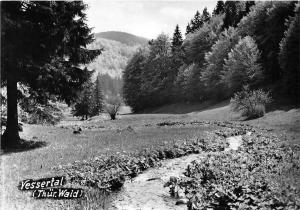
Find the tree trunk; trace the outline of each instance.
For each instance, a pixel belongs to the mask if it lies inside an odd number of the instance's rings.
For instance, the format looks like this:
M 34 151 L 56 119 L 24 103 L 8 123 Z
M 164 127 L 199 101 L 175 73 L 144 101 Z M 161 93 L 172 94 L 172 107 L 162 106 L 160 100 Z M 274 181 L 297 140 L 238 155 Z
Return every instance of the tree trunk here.
M 7 78 L 7 120 L 6 129 L 2 137 L 1 143 L 1 147 L 4 148 L 14 148 L 19 146 L 21 142 L 21 141 L 18 130 L 18 120 L 17 99 L 17 81 L 14 75 L 9 74 Z
M 111 120 L 115 120 L 116 118 L 116 114 L 114 113 L 110 113 Z

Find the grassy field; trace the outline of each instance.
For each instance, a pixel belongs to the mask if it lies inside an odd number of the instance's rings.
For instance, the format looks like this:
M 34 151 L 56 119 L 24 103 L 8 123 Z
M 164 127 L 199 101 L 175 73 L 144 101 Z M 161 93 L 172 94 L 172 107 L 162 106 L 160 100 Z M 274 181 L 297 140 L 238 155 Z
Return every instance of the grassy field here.
M 48 145 L 37 149 L 20 152 L 5 153 L 1 155 L 1 198 L 1 209 L 30 209 L 51 208 L 61 208 L 61 202 L 48 200 L 38 201 L 32 199 L 29 192 L 20 192 L 17 188 L 18 183 L 22 180 L 27 179 L 34 179 L 58 175 L 52 169 L 52 167 L 68 164 L 78 160 L 85 160 L 101 154 L 134 153 L 142 150 L 146 148 L 153 148 L 164 145 L 173 144 L 176 142 L 189 140 L 206 135 L 206 131 L 216 130 L 216 126 L 210 125 L 166 126 L 157 126 L 158 123 L 169 121 L 173 121 L 188 122 L 198 120 L 238 121 L 237 115 L 230 113 L 227 101 L 213 106 L 207 107 L 207 105 L 200 107 L 195 106 L 189 109 L 189 105 L 180 108 L 187 111 L 183 113 L 177 113 L 181 105 L 173 105 L 173 107 L 164 107 L 149 114 L 129 114 L 119 115 L 117 120 L 113 121 L 109 120 L 107 116 L 99 116 L 87 121 L 80 121 L 68 115 L 59 125 L 55 126 L 29 125 L 24 125 L 24 131 L 20 133 L 22 139 L 37 141 L 44 141 Z M 290 109 L 288 110 L 274 110 L 268 113 L 263 117 L 259 119 L 244 122 L 252 125 L 270 128 L 274 129 L 274 132 L 287 134 L 287 139 L 290 143 L 300 145 L 300 109 Z M 73 134 L 73 130 L 80 126 L 83 130 L 81 134 L 77 135 Z M 173 109 L 175 113 L 169 113 Z

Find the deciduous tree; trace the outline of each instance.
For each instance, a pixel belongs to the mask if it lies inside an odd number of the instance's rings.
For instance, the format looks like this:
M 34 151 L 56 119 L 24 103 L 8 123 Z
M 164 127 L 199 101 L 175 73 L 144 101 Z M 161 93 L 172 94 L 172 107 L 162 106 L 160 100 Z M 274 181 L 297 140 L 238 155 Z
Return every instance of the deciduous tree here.
M 222 73 L 222 77 L 223 83 L 227 85 L 230 91 L 230 95 L 237 91 L 241 90 L 243 85 L 249 85 L 253 87 L 255 85 L 262 79 L 262 70 L 261 66 L 258 62 L 260 58 L 260 53 L 254 40 L 250 36 L 246 36 L 237 43 L 234 48 L 228 55 L 228 59 L 225 60 L 224 69 Z

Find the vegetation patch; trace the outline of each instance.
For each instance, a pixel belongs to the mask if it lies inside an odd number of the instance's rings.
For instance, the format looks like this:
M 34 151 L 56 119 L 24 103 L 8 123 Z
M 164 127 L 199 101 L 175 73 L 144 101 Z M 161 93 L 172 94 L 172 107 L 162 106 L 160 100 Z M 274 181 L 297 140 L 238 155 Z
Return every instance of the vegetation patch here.
M 247 118 L 248 119 L 258 118 L 264 116 L 265 112 L 265 105 L 271 102 L 271 97 L 270 97 L 268 92 L 264 92 L 263 90 L 255 90 L 251 91 L 248 87 L 249 86 L 245 86 L 243 90 L 234 94 L 234 97 L 230 100 L 231 109 L 234 111 L 240 112 L 242 116 Z
M 171 145 L 158 146 L 154 148 L 148 149 L 135 153 L 118 152 L 110 156 L 104 155 L 98 156 L 88 160 L 80 161 L 76 161 L 72 164 L 58 167 L 54 169 L 64 171 L 67 175 L 70 181 L 81 185 L 103 189 L 109 191 L 117 190 L 122 187 L 127 177 L 132 178 L 147 169 L 159 165 L 160 160 L 175 158 L 194 153 L 200 153 L 206 151 L 222 151 L 228 146 L 224 138 L 218 134 L 212 133 L 205 138 L 200 137 L 193 140 L 182 142 L 179 144 L 175 143 Z
M 246 134 L 243 138 L 243 143 L 241 148 L 236 151 L 225 152 L 209 153 L 206 158 L 199 162 L 193 162 L 189 165 L 184 173 L 185 177 L 178 180 L 171 179 L 165 186 L 169 186 L 171 195 L 176 195 L 177 191 L 183 190 L 188 200 L 187 205 L 189 210 L 204 209 L 283 209 L 298 209 L 300 206 L 299 185 L 299 178 L 297 178 L 300 172 L 300 147 L 295 146 L 293 147 L 288 146 L 275 136 L 268 133 L 256 132 L 250 136 Z

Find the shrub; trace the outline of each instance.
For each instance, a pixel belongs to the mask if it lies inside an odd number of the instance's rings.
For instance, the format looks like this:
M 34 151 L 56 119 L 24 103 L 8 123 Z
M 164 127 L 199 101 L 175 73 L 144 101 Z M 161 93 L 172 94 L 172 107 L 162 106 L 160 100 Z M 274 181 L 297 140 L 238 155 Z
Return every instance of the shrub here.
M 115 120 L 116 118 L 116 116 L 121 106 L 121 101 L 120 97 L 112 97 L 108 99 L 107 98 L 105 108 L 106 112 L 110 115 L 111 120 Z
M 235 93 L 233 98 L 231 99 L 230 104 L 232 111 L 241 112 L 242 117 L 247 117 L 247 119 L 252 119 L 256 118 L 261 117 L 265 114 L 265 105 L 271 102 L 271 97 L 269 96 L 269 92 L 265 92 L 262 90 L 250 90 L 248 86 L 244 86 L 242 91 Z

